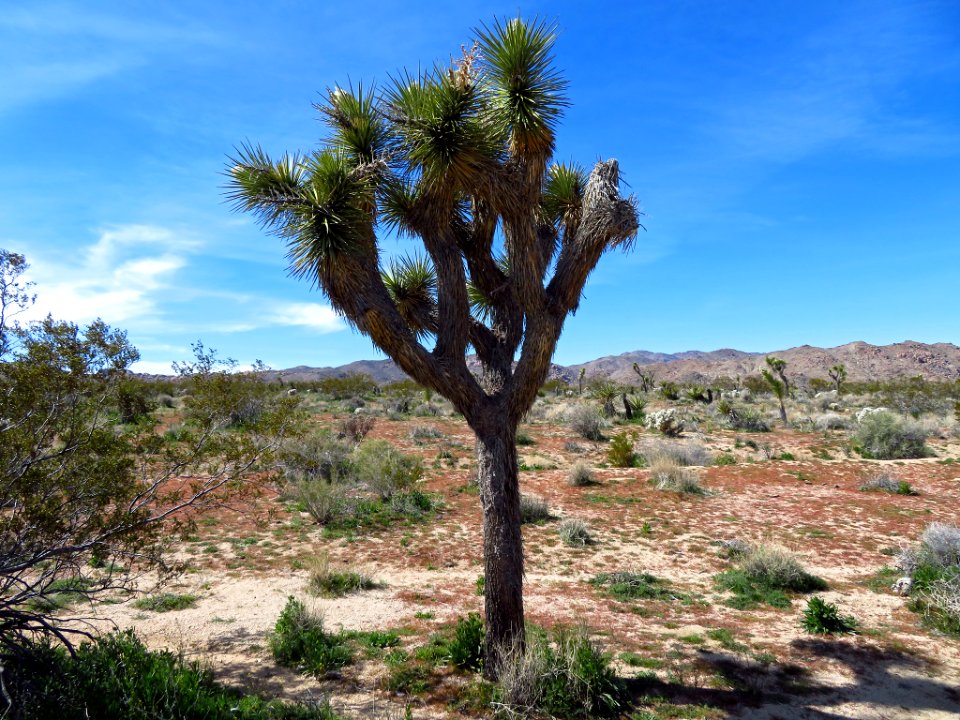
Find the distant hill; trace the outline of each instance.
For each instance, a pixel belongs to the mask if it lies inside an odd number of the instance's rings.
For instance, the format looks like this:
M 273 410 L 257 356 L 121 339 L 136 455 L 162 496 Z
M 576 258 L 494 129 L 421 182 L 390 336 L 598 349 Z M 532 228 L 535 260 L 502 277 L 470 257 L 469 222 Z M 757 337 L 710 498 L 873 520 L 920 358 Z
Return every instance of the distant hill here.
M 795 378 L 827 377 L 827 369 L 840 362 L 847 367 L 849 381 L 861 381 L 920 375 L 930 380 L 951 381 L 960 378 L 960 347 L 949 343 L 926 344 L 910 341 L 880 346 L 858 341 L 832 348 L 818 348 L 807 345 L 764 353 L 753 353 L 730 349 L 673 353 L 660 353 L 637 350 L 569 366 L 552 365 L 550 377 L 575 382 L 582 367 L 588 379 L 605 378 L 626 383 L 634 383 L 637 377 L 632 368 L 634 363 L 653 372 L 656 379 L 683 382 L 702 382 L 718 377 L 743 377 L 758 373 L 768 355 L 774 355 L 787 361 L 789 374 Z M 300 366 L 270 373 L 271 378 L 281 377 L 286 382 L 308 381 L 363 372 L 380 384 L 404 379 L 405 375 L 391 360 L 378 361 L 359 361 L 337 367 L 315 368 Z

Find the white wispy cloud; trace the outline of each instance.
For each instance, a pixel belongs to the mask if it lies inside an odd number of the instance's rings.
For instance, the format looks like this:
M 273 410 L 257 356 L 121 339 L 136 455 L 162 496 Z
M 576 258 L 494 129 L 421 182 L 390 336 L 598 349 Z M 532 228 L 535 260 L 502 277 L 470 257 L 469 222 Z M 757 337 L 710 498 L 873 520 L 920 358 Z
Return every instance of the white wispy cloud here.
M 338 332 L 346 329 L 346 325 L 342 319 L 330 306 L 314 303 L 289 303 L 277 305 L 268 316 L 270 324 L 303 327 L 322 333 Z
M 150 225 L 125 225 L 102 230 L 95 242 L 69 258 L 31 257 L 30 278 L 36 282 L 37 302 L 28 315 L 34 319 L 50 314 L 57 318 L 84 324 L 99 317 L 112 324 L 124 324 L 135 319 L 140 326 L 159 319 L 162 314 L 160 304 L 176 273 L 187 265 L 185 251 L 192 245 L 190 241 L 168 229 Z
M 208 29 L 193 25 L 183 18 L 145 17 L 141 15 L 124 16 L 119 12 L 99 12 L 92 8 L 81 9 L 67 4 L 38 2 L 5 9 L 0 16 L 0 67 L 4 68 L 3 91 L 0 95 L 0 115 L 35 103 L 73 95 L 96 83 L 138 68 L 160 57 L 183 53 L 186 48 L 214 46 L 222 40 Z

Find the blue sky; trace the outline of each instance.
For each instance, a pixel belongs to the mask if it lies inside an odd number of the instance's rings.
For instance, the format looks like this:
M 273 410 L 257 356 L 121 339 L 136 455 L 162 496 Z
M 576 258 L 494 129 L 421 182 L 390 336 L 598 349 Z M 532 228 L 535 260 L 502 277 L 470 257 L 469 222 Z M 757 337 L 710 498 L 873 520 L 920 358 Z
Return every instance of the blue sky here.
M 636 349 L 671 351 L 730 347 L 761 352 L 804 344 L 831 346 L 859 339 L 879 344 L 906 340 L 960 342 L 960 3 L 872 2 L 742 2 L 520 3 L 521 14 L 556 19 L 560 29 L 555 59 L 569 81 L 570 106 L 559 130 L 557 158 L 584 163 L 615 156 L 644 213 L 645 228 L 633 253 L 606 256 L 592 277 L 579 312 L 567 324 L 554 360 L 565 364 Z M 225 157 L 247 139 L 274 153 L 317 146 L 323 131 L 311 104 L 325 88 L 350 80 L 367 82 L 456 55 L 479 23 L 517 14 L 518 3 L 300 2 L 7 2 L 0 18 L 0 245 L 27 255 L 39 297 L 36 312 L 84 323 L 98 316 L 126 331 L 143 356 L 139 369 L 166 372 L 198 339 L 245 364 L 259 358 L 274 367 L 334 365 L 379 356 L 367 339 L 344 327 L 316 290 L 286 275 L 282 244 L 223 202 Z M 386 254 L 402 249 L 387 237 Z

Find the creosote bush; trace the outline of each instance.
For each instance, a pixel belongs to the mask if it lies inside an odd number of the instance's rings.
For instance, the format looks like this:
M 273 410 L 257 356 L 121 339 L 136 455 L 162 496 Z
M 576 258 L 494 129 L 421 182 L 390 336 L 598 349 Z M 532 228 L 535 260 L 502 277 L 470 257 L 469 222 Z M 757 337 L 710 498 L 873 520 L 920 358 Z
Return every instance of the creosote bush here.
M 886 411 L 864 414 L 854 435 L 854 443 L 864 457 L 875 459 L 905 459 L 926 457 L 931 454 L 925 443 L 927 434 L 919 424 Z
M 354 459 L 356 475 L 359 482 L 378 495 L 381 499 L 388 500 L 395 494 L 409 489 L 423 477 L 424 471 L 421 461 L 416 457 L 405 455 L 385 441 L 375 440 L 362 443 L 356 451 Z

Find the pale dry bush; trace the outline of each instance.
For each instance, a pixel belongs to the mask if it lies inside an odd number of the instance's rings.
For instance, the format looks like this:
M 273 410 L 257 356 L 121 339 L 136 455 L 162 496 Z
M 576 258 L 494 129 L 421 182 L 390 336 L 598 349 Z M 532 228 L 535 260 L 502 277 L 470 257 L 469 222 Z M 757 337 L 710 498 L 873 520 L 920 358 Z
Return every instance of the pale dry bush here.
M 651 464 L 651 478 L 658 489 L 674 491 L 685 494 L 705 494 L 705 490 L 699 481 L 697 474 L 688 468 L 681 466 L 672 457 L 661 457 L 654 460 Z
M 600 415 L 596 408 L 588 405 L 578 405 L 568 411 L 566 415 L 569 424 L 572 430 L 582 437 L 589 440 L 598 441 L 602 439 L 602 430 L 607 424 Z
M 921 536 L 921 543 L 923 551 L 928 554 L 930 560 L 940 567 L 960 566 L 960 527 L 939 522 L 934 522 L 929 525 Z
M 671 459 L 677 464 L 683 466 L 707 466 L 713 463 L 713 455 L 703 445 L 693 441 L 663 440 L 647 440 L 639 447 L 639 454 L 645 458 L 648 464 L 652 465 L 661 459 Z
M 847 429 L 850 424 L 848 420 L 842 416 L 836 413 L 826 413 L 814 417 L 814 425 L 816 429 L 820 431 L 831 430 L 840 430 Z
M 523 493 L 520 497 L 520 514 L 522 523 L 536 523 L 546 521 L 551 517 L 548 505 L 545 499 L 539 496 Z
M 579 547 L 583 547 L 592 543 L 593 539 L 588 525 L 582 520 L 570 518 L 561 522 L 558 528 L 558 533 L 562 541 L 569 546 Z
M 594 481 L 593 473 L 589 466 L 582 462 L 577 462 L 571 469 L 568 478 L 568 483 L 572 486 L 586 486 L 591 485 Z
M 780 546 L 762 544 L 752 548 L 745 554 L 740 562 L 740 566 L 746 575 L 775 587 L 795 587 L 801 584 L 808 574 L 794 553 Z

